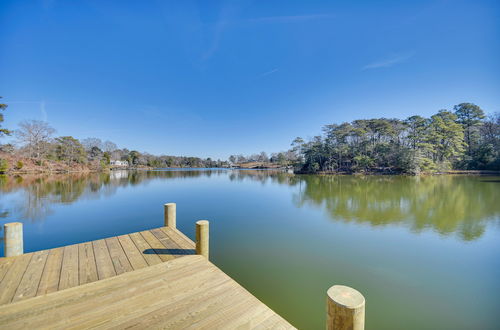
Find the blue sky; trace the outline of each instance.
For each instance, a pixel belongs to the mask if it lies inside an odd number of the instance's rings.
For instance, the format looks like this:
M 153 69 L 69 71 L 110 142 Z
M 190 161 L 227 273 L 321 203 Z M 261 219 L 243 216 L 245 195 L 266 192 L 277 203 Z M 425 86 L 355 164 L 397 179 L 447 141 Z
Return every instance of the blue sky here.
M 429 116 L 437 111 L 465 101 L 476 103 L 489 113 L 500 111 L 500 1 L 169 1 L 67 1 L 57 0 L 17 1 L 1 0 L 0 5 L 0 94 L 10 106 L 5 114 L 5 127 L 14 128 L 23 119 L 46 120 L 57 129 L 57 135 L 72 135 L 78 138 L 93 136 L 111 140 L 120 146 L 156 154 L 195 155 L 204 157 L 225 158 L 230 154 L 285 150 L 296 135 L 308 138 L 320 133 L 322 125 L 361 118 L 382 117 L 405 118 L 414 114 Z

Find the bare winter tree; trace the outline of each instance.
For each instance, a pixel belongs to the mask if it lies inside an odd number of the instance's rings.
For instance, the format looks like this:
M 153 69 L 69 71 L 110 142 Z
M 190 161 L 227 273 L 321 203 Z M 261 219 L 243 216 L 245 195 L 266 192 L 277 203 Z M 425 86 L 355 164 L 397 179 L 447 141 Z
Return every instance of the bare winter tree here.
M 110 153 L 118 149 L 116 144 L 108 140 L 104 142 L 102 146 L 103 151 L 106 152 Z
M 52 135 L 55 133 L 55 129 L 50 126 L 47 122 L 36 120 L 26 120 L 19 123 L 19 129 L 15 131 L 15 135 L 17 140 L 28 152 L 30 157 L 39 158 L 48 152 Z
M 102 139 L 90 137 L 81 141 L 81 143 L 85 148 L 88 151 L 92 150 L 94 147 L 98 148 L 102 150 L 103 148 L 103 144 L 101 140 Z

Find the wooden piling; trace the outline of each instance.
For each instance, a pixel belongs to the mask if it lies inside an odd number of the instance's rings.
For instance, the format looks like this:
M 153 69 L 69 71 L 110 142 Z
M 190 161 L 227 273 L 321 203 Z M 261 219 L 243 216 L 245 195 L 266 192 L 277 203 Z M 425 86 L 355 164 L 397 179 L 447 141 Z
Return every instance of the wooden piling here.
M 196 254 L 205 256 L 208 260 L 209 256 L 209 222 L 206 220 L 200 220 L 196 222 Z
M 365 322 L 365 299 L 359 291 L 349 287 L 341 285 L 333 285 L 327 292 L 327 322 L 326 326 L 327 330 L 364 330 Z
M 9 257 L 21 255 L 23 254 L 23 227 L 22 223 L 18 222 L 14 222 L 12 223 L 8 223 L 4 225 L 4 251 L 5 257 Z
M 166 203 L 168 204 L 164 204 L 164 225 L 171 228 L 175 229 L 176 227 L 176 203 Z

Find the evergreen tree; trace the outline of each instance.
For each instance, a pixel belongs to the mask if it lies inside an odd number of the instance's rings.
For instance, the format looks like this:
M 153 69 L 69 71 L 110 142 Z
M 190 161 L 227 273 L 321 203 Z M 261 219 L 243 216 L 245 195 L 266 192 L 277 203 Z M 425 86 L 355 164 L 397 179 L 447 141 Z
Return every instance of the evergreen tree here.
M 454 106 L 455 115 L 458 117 L 458 122 L 463 126 L 464 132 L 465 142 L 467 146 L 467 155 L 472 159 L 474 151 L 478 146 L 480 125 L 482 125 L 482 121 L 485 117 L 484 111 L 478 106 L 472 103 L 461 103 L 461 104 Z
M 12 132 L 9 130 L 1 127 L 1 124 L 4 120 L 4 116 L 1 112 L 0 115 L 0 137 L 4 135 L 10 135 Z M 3 103 L 0 103 L 0 111 L 4 111 L 7 109 L 8 105 Z M 0 99 L 2 98 L 0 95 Z
M 429 142 L 434 145 L 434 160 L 449 169 L 452 163 L 459 160 L 465 149 L 464 134 L 461 124 L 457 123 L 457 116 L 451 112 L 446 110 L 440 110 L 437 114 L 432 116 L 430 125 Z

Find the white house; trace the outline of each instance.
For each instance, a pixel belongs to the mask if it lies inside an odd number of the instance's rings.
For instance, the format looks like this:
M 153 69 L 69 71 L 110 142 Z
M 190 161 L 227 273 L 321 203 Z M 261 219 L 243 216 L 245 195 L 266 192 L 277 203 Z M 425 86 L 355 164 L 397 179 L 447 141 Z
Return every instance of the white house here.
M 128 161 L 114 160 L 110 160 L 110 165 L 124 167 L 128 167 Z

